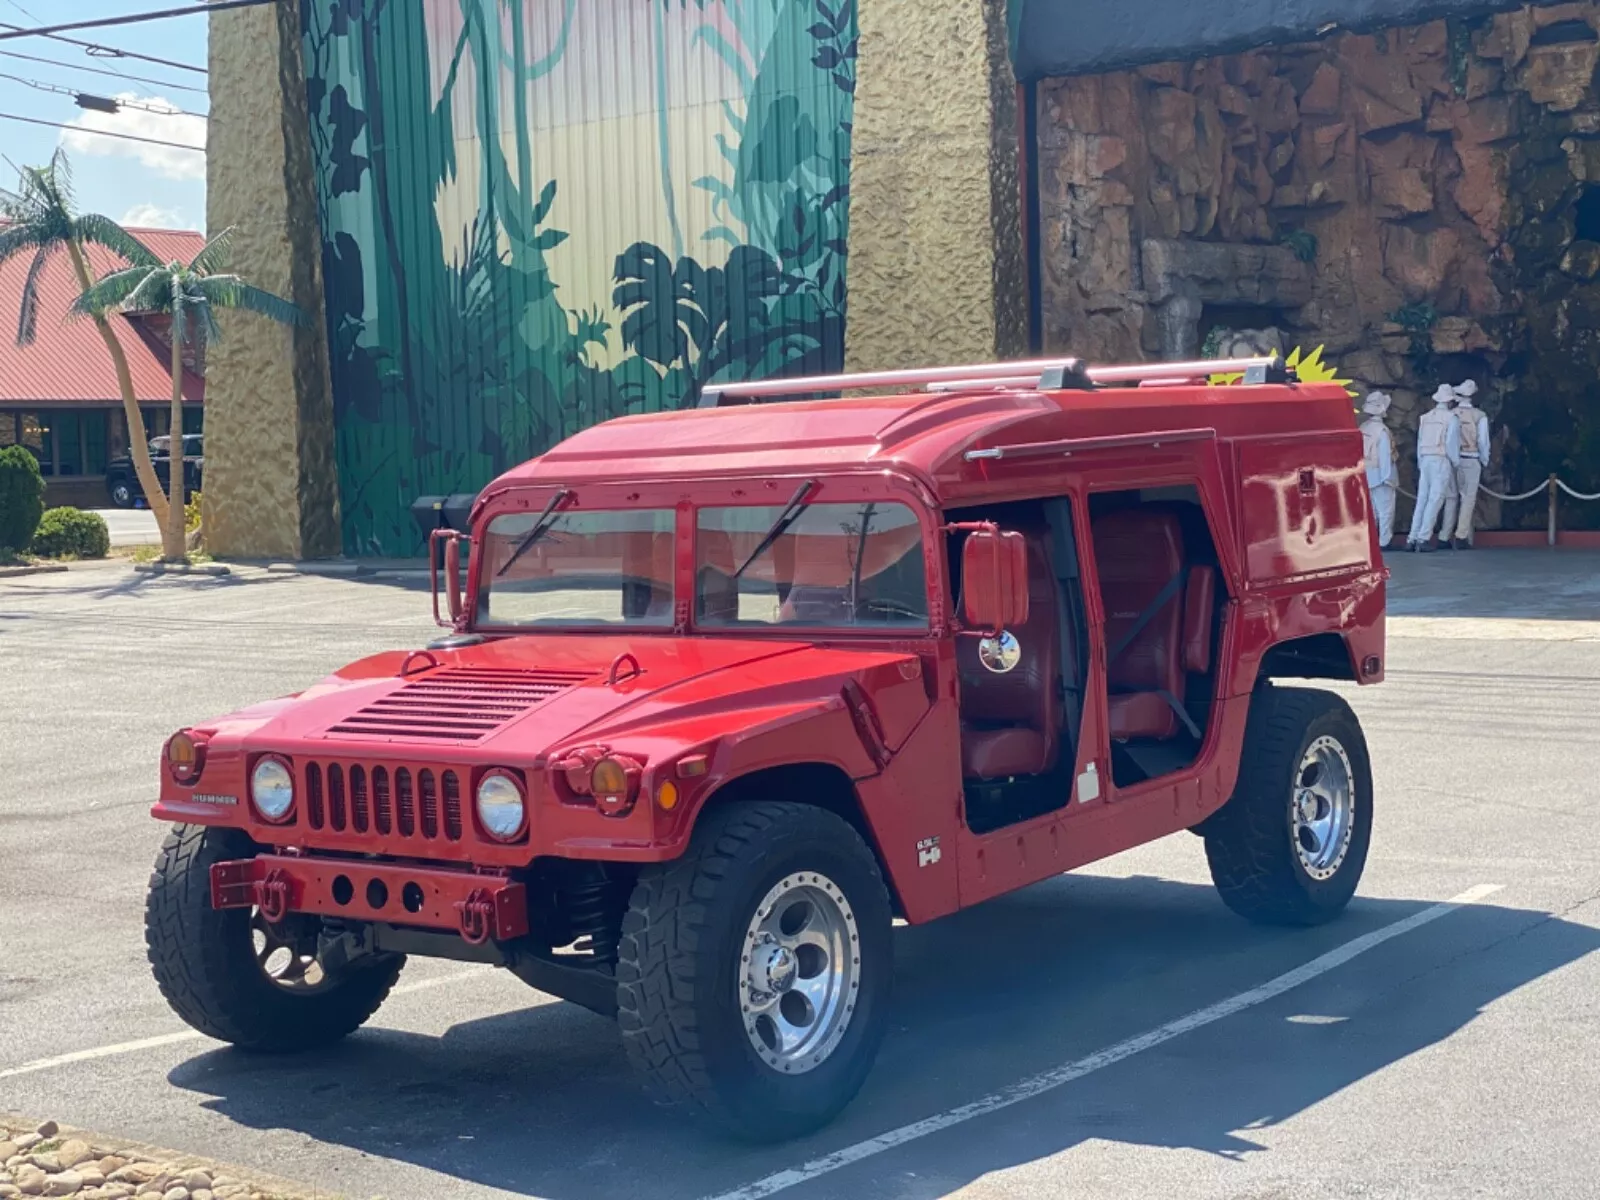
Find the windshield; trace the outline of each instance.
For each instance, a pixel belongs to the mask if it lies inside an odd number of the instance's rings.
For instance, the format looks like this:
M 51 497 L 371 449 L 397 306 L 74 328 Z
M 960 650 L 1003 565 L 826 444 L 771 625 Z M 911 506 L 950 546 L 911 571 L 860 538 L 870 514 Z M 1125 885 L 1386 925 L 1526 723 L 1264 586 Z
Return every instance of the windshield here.
M 770 533 L 786 512 L 785 506 L 710 507 L 698 510 L 696 545 L 696 623 L 702 627 L 769 626 L 927 628 L 928 612 L 921 529 L 911 508 L 899 503 L 853 502 L 809 504 L 799 510 L 774 538 Z
M 669 627 L 673 624 L 673 552 L 675 513 L 670 509 L 554 512 L 536 538 L 541 513 L 533 512 L 500 515 L 489 524 L 481 554 L 478 622 L 495 626 L 564 625 L 613 625 Z

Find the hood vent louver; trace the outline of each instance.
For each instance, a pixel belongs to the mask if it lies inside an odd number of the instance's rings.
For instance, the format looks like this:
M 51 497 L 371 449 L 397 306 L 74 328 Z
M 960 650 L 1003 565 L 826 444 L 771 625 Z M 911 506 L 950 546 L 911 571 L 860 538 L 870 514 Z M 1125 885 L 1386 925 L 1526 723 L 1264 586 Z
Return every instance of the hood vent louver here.
M 529 710 L 593 676 L 590 672 L 503 668 L 446 667 L 427 672 L 327 728 L 327 736 L 403 740 L 414 739 L 437 743 L 472 743 L 486 738 Z

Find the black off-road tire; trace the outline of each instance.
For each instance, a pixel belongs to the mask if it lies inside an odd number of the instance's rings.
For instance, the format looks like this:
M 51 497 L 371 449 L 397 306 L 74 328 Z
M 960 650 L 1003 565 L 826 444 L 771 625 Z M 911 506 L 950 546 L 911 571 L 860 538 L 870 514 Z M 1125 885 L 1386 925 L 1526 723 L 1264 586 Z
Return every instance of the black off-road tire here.
M 713 810 L 702 818 L 687 852 L 676 861 L 644 869 L 638 880 L 623 924 L 617 972 L 619 1023 L 628 1057 L 661 1100 L 677 1104 L 733 1136 L 757 1142 L 797 1137 L 827 1123 L 851 1101 L 867 1076 L 886 1029 L 892 970 L 890 901 L 874 855 L 853 827 L 822 808 L 787 802 L 749 802 Z M 740 1014 L 741 948 L 753 916 L 768 891 L 796 871 L 819 871 L 839 887 L 855 916 L 860 946 L 859 986 L 854 1011 L 835 1049 L 821 1064 L 801 1074 L 784 1075 L 757 1056 Z
M 1310 926 L 1323 923 L 1340 914 L 1354 895 L 1366 862 L 1372 829 L 1373 789 L 1368 749 L 1357 718 L 1342 698 L 1324 691 L 1263 685 L 1251 701 L 1237 785 L 1229 802 L 1200 827 L 1213 880 L 1222 900 L 1236 913 L 1263 924 Z M 1322 737 L 1333 737 L 1349 760 L 1354 801 L 1348 846 L 1330 877 L 1318 880 L 1307 870 L 1296 850 L 1292 806 L 1297 773 L 1310 745 Z
M 271 981 L 262 970 L 255 955 L 248 908 L 212 909 L 208 877 L 213 863 L 251 857 L 260 850 L 242 831 L 180 824 L 165 838 L 150 880 L 146 914 L 147 953 L 160 990 L 174 1011 L 197 1031 L 248 1050 L 277 1054 L 326 1046 L 354 1031 L 376 1011 L 397 981 L 405 957 L 386 955 L 359 959 L 338 976 L 316 990 L 298 994 Z

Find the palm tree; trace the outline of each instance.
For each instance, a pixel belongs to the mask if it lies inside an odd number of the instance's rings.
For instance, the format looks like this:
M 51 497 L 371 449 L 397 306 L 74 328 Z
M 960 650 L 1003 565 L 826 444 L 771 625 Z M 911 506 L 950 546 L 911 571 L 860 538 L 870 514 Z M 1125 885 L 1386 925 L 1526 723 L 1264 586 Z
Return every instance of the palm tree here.
M 215 313 L 225 309 L 249 311 L 286 325 L 300 326 L 308 323 L 304 313 L 291 303 L 224 271 L 230 262 L 232 227 L 212 238 L 187 265 L 176 260 L 164 265 L 152 260 L 109 273 L 84 291 L 72 306 L 75 313 L 94 316 L 117 310 L 164 313 L 171 318 L 172 432 L 173 445 L 167 520 L 163 526 L 163 557 L 172 562 L 186 557 L 181 458 L 183 347 L 193 339 L 196 361 L 200 361 L 206 343 L 222 340 Z
M 57 252 L 66 251 L 82 291 L 92 284 L 85 247 L 92 244 L 106 248 L 130 263 L 155 264 L 158 260 L 139 240 L 105 216 L 75 213 L 69 162 L 59 148 L 47 167 L 22 167 L 16 192 L 0 189 L 0 265 L 31 250 L 32 258 L 21 295 L 15 341 L 22 348 L 35 341 L 40 301 L 39 289 L 45 265 Z M 114 366 L 126 417 L 131 454 L 138 480 L 161 526 L 167 525 L 167 509 L 150 456 L 127 359 L 113 328 L 103 313 L 93 316 Z

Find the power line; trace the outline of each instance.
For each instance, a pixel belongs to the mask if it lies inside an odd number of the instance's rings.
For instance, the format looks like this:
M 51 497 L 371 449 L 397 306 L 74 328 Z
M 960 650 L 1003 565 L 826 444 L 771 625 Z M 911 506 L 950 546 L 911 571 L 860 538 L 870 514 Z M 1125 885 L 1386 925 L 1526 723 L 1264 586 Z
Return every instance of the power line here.
M 57 67 L 70 71 L 85 72 L 133 81 L 176 91 L 182 91 L 200 95 L 208 95 L 207 90 L 169 81 L 133 75 L 124 72 L 78 64 L 11 51 L 0 51 L 0 57 L 4 57 Z
M 0 118 L 29 124 L 51 127 L 72 132 L 144 143 L 191 151 L 204 154 L 206 148 L 158 139 L 95 129 L 0 112 Z
M 204 75 L 208 72 L 204 68 L 172 60 L 54 34 L 45 34 L 49 39 L 83 48 L 92 56 L 106 58 L 129 58 Z M 0 33 L 0 39 L 15 36 L 30 36 L 35 34 L 35 30 L 0 21 L 0 29 L 14 31 L 10 33 Z
M 43 23 L 39 17 L 16 0 L 5 0 L 5 2 L 15 9 L 36 25 Z M 131 79 L 136 78 L 124 72 L 112 70 L 103 72 L 103 73 Z M 64 41 L 68 39 L 58 39 Z
M 157 107 L 134 100 L 94 96 L 69 86 L 32 80 L 0 71 L 0 79 L 6 79 L 40 91 L 76 97 L 80 107 L 101 111 L 133 110 L 168 116 L 186 116 L 203 120 L 209 119 L 204 115 L 172 107 Z M 85 98 L 96 103 L 83 103 Z
M 29 36 L 51 36 L 70 31 L 126 25 L 179 16 L 189 16 L 204 11 L 217 11 L 270 4 L 276 4 L 279 0 L 213 0 L 202 5 L 191 5 L 186 7 L 127 14 L 121 16 L 30 28 L 8 27 L 12 32 L 0 32 L 0 40 Z

